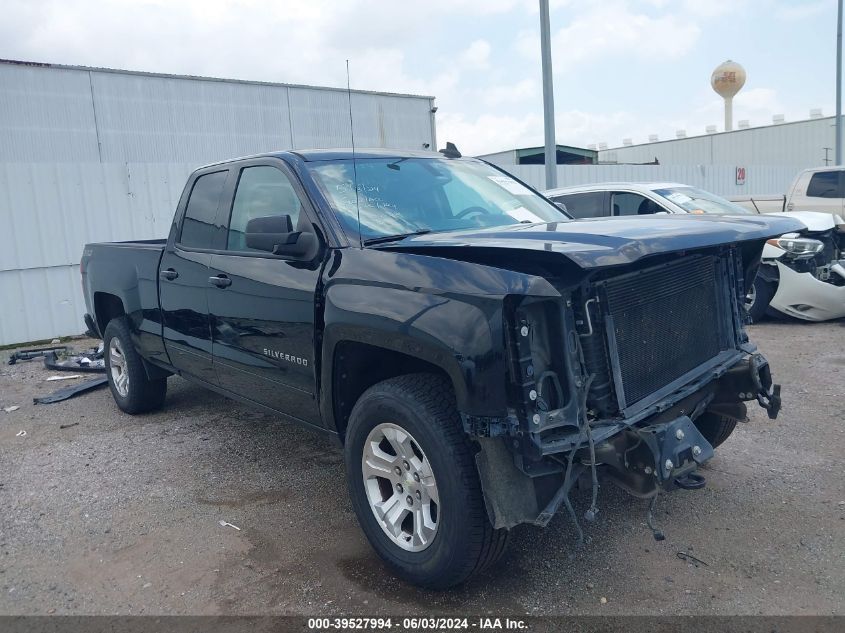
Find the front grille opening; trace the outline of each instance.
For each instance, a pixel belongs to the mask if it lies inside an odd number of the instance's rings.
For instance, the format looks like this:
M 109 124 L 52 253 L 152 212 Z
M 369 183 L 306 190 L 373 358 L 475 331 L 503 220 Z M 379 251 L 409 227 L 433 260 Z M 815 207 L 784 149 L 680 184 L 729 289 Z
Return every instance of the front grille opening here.
M 717 277 L 717 259 L 711 256 L 694 256 L 672 263 L 609 279 L 600 283 L 611 361 L 622 385 L 617 385 L 617 392 L 624 407 L 630 407 L 713 358 L 726 348 Z

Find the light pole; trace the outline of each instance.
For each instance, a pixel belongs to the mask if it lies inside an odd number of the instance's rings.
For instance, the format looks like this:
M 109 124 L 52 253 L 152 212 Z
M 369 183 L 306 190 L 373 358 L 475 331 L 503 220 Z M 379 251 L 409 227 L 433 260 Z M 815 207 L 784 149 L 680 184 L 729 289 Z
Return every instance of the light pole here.
M 556 152 L 556 147 L 554 113 L 554 102 L 551 55 L 549 4 L 548 0 L 540 0 L 540 6 L 541 48 L 544 113 L 544 128 L 546 189 L 557 187 Z
M 836 137 L 835 144 L 835 163 L 837 166 L 842 165 L 842 59 L 842 31 L 843 9 L 843 0 L 838 0 L 837 25 L 836 88 L 836 109 L 835 132 Z

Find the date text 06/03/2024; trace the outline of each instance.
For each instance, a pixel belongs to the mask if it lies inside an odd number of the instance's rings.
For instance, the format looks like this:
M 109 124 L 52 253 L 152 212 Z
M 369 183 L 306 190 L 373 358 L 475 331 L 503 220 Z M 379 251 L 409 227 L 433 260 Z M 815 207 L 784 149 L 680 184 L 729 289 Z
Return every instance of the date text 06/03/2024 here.
M 459 617 L 410 617 L 399 620 L 392 618 L 376 618 L 354 617 L 352 618 L 309 618 L 307 627 L 311 630 L 389 630 L 393 629 L 404 630 L 525 630 L 529 627 L 525 620 L 518 619 L 489 617 L 482 617 L 475 620 Z

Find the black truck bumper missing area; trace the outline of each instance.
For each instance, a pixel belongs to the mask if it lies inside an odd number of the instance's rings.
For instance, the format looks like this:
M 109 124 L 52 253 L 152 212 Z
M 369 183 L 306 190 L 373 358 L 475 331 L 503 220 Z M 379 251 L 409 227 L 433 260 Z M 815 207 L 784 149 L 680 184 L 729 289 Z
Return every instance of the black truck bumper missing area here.
M 556 441 L 556 445 L 568 444 L 571 449 L 554 454 L 539 451 L 542 459 L 532 462 L 517 449 L 524 444 L 514 438 L 500 437 L 478 437 L 481 449 L 476 458 L 490 518 L 495 527 L 512 527 L 523 522 L 544 526 L 565 503 L 569 510 L 569 492 L 580 480 L 588 484 L 594 468 L 599 479 L 611 482 L 638 498 L 653 498 L 661 489 L 669 490 L 682 485 L 697 468 L 713 457 L 714 449 L 695 424 L 695 420 L 706 411 L 741 421 L 746 419 L 745 401 L 756 400 L 774 420 L 780 408 L 780 386 L 773 383 L 768 361 L 759 353 L 750 350 L 742 358 L 692 394 L 686 393 L 648 417 L 635 420 L 602 420 L 574 432 L 571 443 Z M 592 435 L 592 450 L 588 434 Z

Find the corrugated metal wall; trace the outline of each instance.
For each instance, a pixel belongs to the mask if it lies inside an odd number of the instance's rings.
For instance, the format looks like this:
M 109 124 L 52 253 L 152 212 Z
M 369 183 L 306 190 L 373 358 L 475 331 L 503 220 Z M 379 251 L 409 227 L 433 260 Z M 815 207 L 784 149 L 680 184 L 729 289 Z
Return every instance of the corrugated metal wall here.
M 802 169 L 823 166 L 825 157 L 825 147 L 830 148 L 827 153 L 832 162 L 835 143 L 834 117 L 821 118 L 776 125 L 770 125 L 714 134 L 608 149 L 599 152 L 599 161 L 610 163 L 644 163 L 658 159 L 661 165 L 728 165 L 737 166 L 760 165 L 798 166 Z
M 558 187 L 571 186 L 601 182 L 652 182 L 657 181 L 682 183 L 701 188 L 723 196 L 769 194 L 784 193 L 800 169 L 796 166 L 747 166 L 745 185 L 736 185 L 736 169 L 729 165 L 656 165 L 574 165 L 557 167 Z M 541 165 L 503 166 L 503 168 L 541 191 L 545 188 L 545 167 Z
M 351 146 L 347 91 L 334 89 L 167 76 L 66 67 L 42 67 L 0 62 L 0 162 L 103 162 L 206 163 L 238 156 L 281 149 Z M 435 135 L 430 111 L 433 104 L 430 97 L 352 91 L 352 108 L 357 146 L 423 150 L 423 143 L 433 144 Z
M 83 246 L 87 242 L 161 238 L 167 235 L 175 208 L 193 164 L 34 163 L 20 164 L 0 163 L 0 215 L 4 220 L 0 245 L 0 345 L 78 334 L 84 329 L 81 316 L 85 311 L 78 268 Z
M 84 309 L 77 267 L 85 242 L 166 237 L 186 176 L 197 166 L 222 159 L 281 149 L 340 147 L 351 145 L 348 93 L 343 90 L 303 86 L 195 78 L 82 68 L 0 62 L 0 225 L 4 230 L 0 234 L 0 345 L 81 333 Z M 352 91 L 352 107 L 356 146 L 419 149 L 436 142 L 431 97 Z

